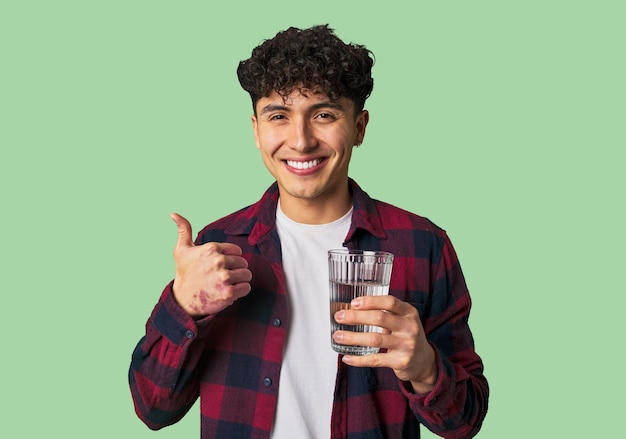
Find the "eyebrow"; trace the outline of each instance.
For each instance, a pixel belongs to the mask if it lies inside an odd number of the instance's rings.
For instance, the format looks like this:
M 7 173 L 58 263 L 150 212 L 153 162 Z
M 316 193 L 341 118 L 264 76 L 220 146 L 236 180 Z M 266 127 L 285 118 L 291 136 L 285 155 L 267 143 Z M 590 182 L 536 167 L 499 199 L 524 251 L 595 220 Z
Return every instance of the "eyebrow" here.
M 340 111 L 345 112 L 345 107 L 338 102 L 334 101 L 326 101 L 318 103 L 312 105 L 309 109 L 314 111 L 323 108 L 332 108 Z M 292 110 L 286 105 L 273 104 L 269 104 L 262 108 L 260 113 L 265 114 L 274 111 L 284 111 L 288 112 Z

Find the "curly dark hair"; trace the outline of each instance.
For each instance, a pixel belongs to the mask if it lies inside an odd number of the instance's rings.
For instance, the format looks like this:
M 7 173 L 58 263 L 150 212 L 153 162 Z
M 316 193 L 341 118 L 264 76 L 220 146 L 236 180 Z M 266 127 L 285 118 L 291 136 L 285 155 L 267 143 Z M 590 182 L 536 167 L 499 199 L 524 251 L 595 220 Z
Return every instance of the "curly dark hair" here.
M 362 45 L 345 43 L 335 35 L 334 30 L 327 25 L 320 25 L 306 29 L 290 28 L 263 42 L 253 50 L 250 58 L 239 63 L 237 73 L 241 87 L 251 95 L 253 108 L 256 113 L 256 104 L 260 98 L 267 97 L 274 91 L 282 95 L 285 100 L 295 88 L 308 89 L 319 89 L 333 99 L 344 97 L 352 100 L 355 106 L 355 116 L 361 111 L 373 88 L 373 80 L 371 72 L 374 61 L 373 53 Z

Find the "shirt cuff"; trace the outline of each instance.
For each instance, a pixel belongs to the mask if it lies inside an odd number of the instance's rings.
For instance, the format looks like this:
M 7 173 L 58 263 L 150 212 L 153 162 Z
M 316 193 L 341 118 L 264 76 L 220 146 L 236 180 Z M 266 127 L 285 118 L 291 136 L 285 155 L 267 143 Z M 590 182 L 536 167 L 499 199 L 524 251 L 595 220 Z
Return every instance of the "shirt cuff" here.
M 203 331 L 208 325 L 212 319 L 212 316 L 208 316 L 201 319 L 195 320 L 184 311 L 177 302 L 174 297 L 173 290 L 173 281 L 166 286 L 161 297 L 160 303 L 155 310 L 152 317 L 152 322 L 155 328 L 173 343 L 181 346 L 186 344 L 190 341 L 203 335 L 208 331 Z

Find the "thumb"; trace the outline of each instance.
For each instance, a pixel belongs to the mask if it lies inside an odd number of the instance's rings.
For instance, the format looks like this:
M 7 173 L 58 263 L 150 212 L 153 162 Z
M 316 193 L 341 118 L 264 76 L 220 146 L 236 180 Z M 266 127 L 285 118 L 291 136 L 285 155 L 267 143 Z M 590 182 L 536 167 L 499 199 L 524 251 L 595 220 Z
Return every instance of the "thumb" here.
M 172 213 L 170 216 L 177 226 L 178 230 L 178 239 L 175 247 L 185 248 L 194 246 L 192 239 L 192 229 L 190 224 L 188 220 L 182 216 L 176 213 Z

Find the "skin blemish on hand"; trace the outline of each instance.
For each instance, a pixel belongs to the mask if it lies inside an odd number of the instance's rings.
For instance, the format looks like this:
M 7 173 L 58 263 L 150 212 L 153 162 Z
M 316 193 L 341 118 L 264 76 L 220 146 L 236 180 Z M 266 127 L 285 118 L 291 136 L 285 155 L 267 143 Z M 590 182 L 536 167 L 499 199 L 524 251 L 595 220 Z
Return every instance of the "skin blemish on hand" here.
M 209 293 L 205 290 L 201 290 L 198 294 L 194 294 L 192 300 L 189 304 L 189 308 L 195 313 L 202 314 L 206 313 L 206 310 L 209 304 Z

